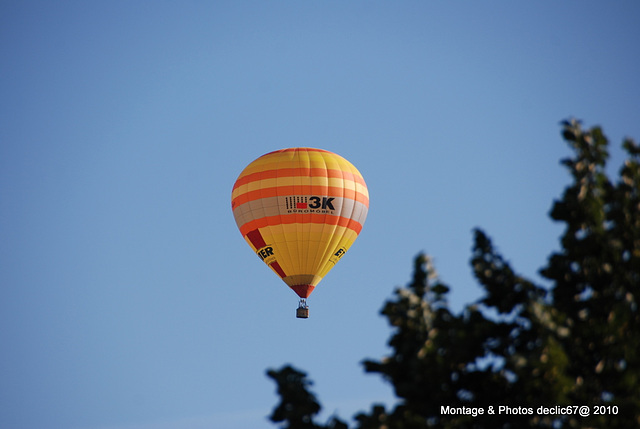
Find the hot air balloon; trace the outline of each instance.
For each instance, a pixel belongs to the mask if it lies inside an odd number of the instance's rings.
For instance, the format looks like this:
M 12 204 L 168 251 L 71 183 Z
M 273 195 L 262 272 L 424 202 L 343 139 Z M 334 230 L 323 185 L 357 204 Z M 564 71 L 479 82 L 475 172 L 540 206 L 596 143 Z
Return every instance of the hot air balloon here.
M 232 196 L 232 209 L 238 227 L 242 235 L 258 257 L 301 298 L 295 315 L 300 318 L 308 318 L 309 310 L 306 300 L 321 280 L 345 254 L 354 242 L 361 230 L 367 216 L 369 204 L 368 188 L 360 172 L 348 161 L 335 153 L 315 148 L 288 148 L 265 154 L 248 165 L 240 174 L 233 187 Z

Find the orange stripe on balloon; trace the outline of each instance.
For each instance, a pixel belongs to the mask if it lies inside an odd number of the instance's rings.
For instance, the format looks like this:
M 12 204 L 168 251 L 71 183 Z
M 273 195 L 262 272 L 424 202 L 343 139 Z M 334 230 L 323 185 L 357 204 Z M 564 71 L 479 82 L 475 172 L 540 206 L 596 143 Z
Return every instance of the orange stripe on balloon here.
M 334 155 L 333 153 L 323 149 L 304 147 L 300 147 L 302 148 L 295 147 L 297 148 L 287 148 L 274 151 L 268 153 L 262 156 L 273 155 L 271 154 L 290 152 L 306 151 L 313 152 L 319 152 L 328 153 Z
M 369 198 L 365 195 L 354 190 L 335 187 L 319 186 L 315 185 L 311 186 L 282 186 L 253 190 L 240 195 L 232 200 L 232 207 L 234 208 L 242 204 L 264 198 L 280 196 L 305 195 L 323 195 L 347 198 L 363 203 L 367 207 L 369 207 Z
M 362 177 L 349 171 L 323 168 L 284 168 L 282 169 L 274 169 L 255 172 L 239 178 L 234 185 L 233 189 L 245 184 L 260 180 L 287 177 L 316 177 L 341 178 L 353 181 L 367 187 Z
M 296 213 L 294 214 L 269 216 L 250 221 L 241 226 L 240 230 L 243 236 L 248 235 L 251 231 L 268 226 L 299 223 L 303 224 L 308 223 L 313 223 L 331 225 L 336 225 L 348 228 L 359 234 L 362 228 L 362 224 L 355 220 L 340 216 L 334 216 L 325 214 L 309 213 L 302 214 Z

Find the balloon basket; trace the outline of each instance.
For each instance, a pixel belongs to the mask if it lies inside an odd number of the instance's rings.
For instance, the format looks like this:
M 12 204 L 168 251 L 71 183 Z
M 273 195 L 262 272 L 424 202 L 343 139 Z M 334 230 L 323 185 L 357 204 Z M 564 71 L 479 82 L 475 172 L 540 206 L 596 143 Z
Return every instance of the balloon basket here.
M 306 303 L 306 300 L 302 299 L 301 299 L 298 307 L 296 311 L 296 317 L 305 319 L 309 317 L 309 308 Z

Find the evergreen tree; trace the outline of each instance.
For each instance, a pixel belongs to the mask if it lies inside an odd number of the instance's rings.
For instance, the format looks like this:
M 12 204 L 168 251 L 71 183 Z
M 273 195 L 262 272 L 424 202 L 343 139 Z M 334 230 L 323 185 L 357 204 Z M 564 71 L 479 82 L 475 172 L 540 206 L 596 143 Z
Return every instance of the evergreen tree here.
M 616 184 L 612 183 L 605 173 L 608 141 L 598 126 L 584 131 L 577 120 L 563 121 L 562 135 L 575 152 L 573 158 L 563 160 L 574 180 L 551 210 L 551 218 L 565 224 L 560 251 L 551 254 L 547 264 L 540 272 L 551 284 L 547 289 L 518 274 L 495 249 L 489 237 L 481 230 L 475 230 L 471 265 L 484 294 L 478 302 L 466 306 L 460 314 L 452 314 L 445 300 L 450 287 L 440 282 L 428 256 L 421 254 L 416 257 L 413 279 L 407 287 L 399 288 L 381 310 L 394 330 L 389 341 L 392 354 L 378 361 L 364 360 L 365 371 L 379 374 L 392 385 L 399 402 L 390 410 L 379 404 L 355 417 L 357 429 L 488 428 L 628 428 L 640 426 L 640 261 L 640 147 L 628 138 L 622 145 L 628 155 Z M 285 422 L 283 428 L 298 429 L 348 428 L 344 422 L 334 417 L 325 425 L 314 423 L 312 418 L 321 408 L 314 396 L 308 392 L 306 374 L 286 367 L 268 373 L 277 383 L 281 401 L 271 417 L 274 422 Z M 537 412 L 540 406 L 555 406 L 588 406 L 589 416 L 579 416 L 577 407 L 567 414 Z M 446 406 L 485 411 L 481 416 L 446 412 Z M 492 405 L 496 414 L 487 412 Z

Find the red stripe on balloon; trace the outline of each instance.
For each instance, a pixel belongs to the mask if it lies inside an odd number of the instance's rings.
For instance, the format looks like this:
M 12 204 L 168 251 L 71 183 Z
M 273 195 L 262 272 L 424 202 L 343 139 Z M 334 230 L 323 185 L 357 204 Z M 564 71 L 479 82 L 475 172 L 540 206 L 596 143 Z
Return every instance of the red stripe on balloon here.
M 256 229 L 249 231 L 246 235 L 247 237 L 255 248 L 260 249 L 266 246 L 266 243 L 259 230 L 260 229 Z M 287 276 L 277 261 L 275 261 L 269 264 L 280 277 L 283 278 Z
M 270 265 L 278 275 L 282 278 L 286 277 L 286 275 L 281 267 L 277 261 L 275 261 L 270 264 Z
M 299 297 L 304 299 L 308 298 L 312 291 L 314 290 L 315 286 L 306 284 L 302 284 L 304 285 L 294 285 L 289 287 L 294 290 Z
M 246 235 L 247 237 L 255 248 L 256 250 L 266 246 L 266 244 L 261 234 L 258 229 L 253 229 L 255 230 L 249 231 Z

